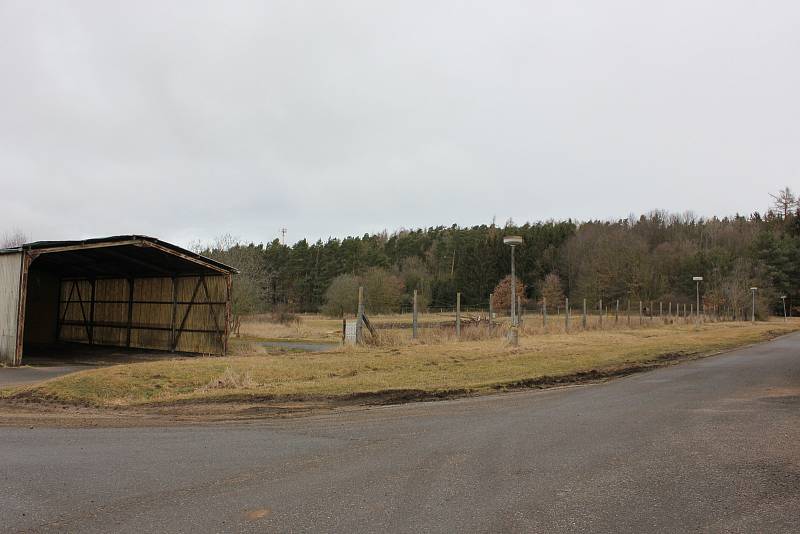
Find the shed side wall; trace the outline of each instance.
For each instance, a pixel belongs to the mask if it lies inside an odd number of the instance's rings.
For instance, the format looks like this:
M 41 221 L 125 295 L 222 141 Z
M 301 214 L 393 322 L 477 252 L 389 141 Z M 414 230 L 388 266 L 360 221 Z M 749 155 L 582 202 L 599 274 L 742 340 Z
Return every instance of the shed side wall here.
M 9 365 L 14 365 L 16 352 L 19 305 L 21 264 L 22 253 L 0 255 L 0 362 Z

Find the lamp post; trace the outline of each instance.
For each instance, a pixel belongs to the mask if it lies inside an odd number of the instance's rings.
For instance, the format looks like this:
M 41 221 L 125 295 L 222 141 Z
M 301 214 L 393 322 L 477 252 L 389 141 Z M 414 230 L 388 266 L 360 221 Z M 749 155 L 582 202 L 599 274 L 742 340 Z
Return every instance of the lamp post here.
M 696 319 L 699 324 L 700 305 L 699 286 L 701 281 L 703 281 L 703 276 L 694 276 L 692 280 L 696 282 Z
M 787 321 L 786 302 L 786 295 L 783 295 L 779 298 L 781 298 L 783 306 L 784 319 L 785 323 Z
M 752 293 L 752 305 L 751 320 L 754 324 L 755 320 L 755 301 L 756 291 L 759 289 L 756 287 L 751 287 L 750 289 Z
M 516 288 L 515 265 L 515 247 L 522 244 L 523 240 L 521 236 L 505 236 L 503 239 L 504 244 L 511 246 L 511 328 L 509 340 L 513 346 L 518 344 L 518 336 L 517 327 L 518 325 L 516 309 Z

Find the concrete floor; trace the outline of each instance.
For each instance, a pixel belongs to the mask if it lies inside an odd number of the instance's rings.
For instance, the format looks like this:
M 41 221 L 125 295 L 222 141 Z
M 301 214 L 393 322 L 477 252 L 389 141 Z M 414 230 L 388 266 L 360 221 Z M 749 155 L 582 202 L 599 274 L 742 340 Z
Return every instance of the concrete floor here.
M 170 353 L 169 352 L 76 344 L 64 344 L 46 347 L 26 347 L 23 355 L 22 366 L 18 367 L 0 367 L 0 387 L 28 384 L 99 366 L 104 366 L 141 361 L 147 361 L 185 357 L 192 357 L 191 355 Z

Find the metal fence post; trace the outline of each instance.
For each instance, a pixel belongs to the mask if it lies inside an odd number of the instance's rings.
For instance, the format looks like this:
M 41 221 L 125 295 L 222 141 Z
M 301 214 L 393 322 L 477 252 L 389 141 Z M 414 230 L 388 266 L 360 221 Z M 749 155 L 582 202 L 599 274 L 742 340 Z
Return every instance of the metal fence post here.
M 599 326 L 601 330 L 603 327 L 603 302 L 601 298 L 599 301 Z
M 412 327 L 412 338 L 417 340 L 418 334 L 418 293 L 416 289 L 413 292 L 413 304 Z
M 584 297 L 583 301 L 583 305 L 582 324 L 582 328 L 585 330 L 587 326 L 587 301 Z
M 546 297 L 543 297 L 542 302 L 542 311 L 543 323 L 543 327 L 546 328 L 547 324 L 547 310 Z
M 456 335 L 459 339 L 461 335 L 461 292 L 457 292 L 456 307 Z

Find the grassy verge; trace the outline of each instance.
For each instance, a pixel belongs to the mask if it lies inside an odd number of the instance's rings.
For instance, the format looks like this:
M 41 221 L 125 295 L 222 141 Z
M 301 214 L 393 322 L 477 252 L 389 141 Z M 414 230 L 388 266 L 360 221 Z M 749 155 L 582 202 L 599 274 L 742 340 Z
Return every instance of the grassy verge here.
M 382 395 L 389 399 L 434 397 L 453 393 L 482 392 L 511 387 L 543 385 L 578 379 L 582 376 L 601 377 L 628 372 L 678 359 L 711 353 L 764 340 L 800 329 L 799 322 L 707 324 L 701 327 L 678 325 L 611 331 L 591 331 L 569 335 L 528 336 L 521 338 L 519 347 L 512 348 L 497 340 L 444 343 L 435 345 L 415 344 L 390 348 L 372 347 L 341 349 L 334 352 L 275 355 L 238 356 L 223 358 L 204 357 L 126 364 L 85 371 L 33 385 L 0 390 L 0 399 L 53 402 L 104 407 L 135 406 L 191 402 L 366 399 Z

